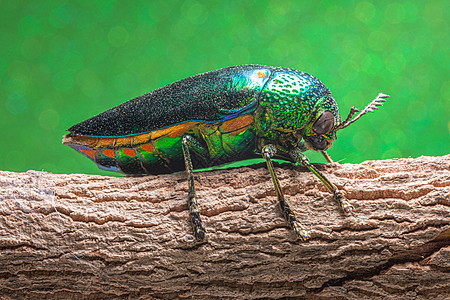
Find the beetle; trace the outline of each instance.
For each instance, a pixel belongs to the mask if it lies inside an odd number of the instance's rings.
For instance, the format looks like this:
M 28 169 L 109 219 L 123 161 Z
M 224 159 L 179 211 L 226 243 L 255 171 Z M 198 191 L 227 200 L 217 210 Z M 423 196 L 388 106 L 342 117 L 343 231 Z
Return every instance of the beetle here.
M 306 241 L 311 237 L 303 225 L 298 221 L 285 199 L 272 163 L 272 157 L 301 164 L 314 173 L 326 186 L 345 213 L 350 214 L 354 208 L 333 183 L 311 164 L 303 152 L 307 150 L 320 151 L 329 163 L 333 161 L 326 151 L 336 139 L 336 131 L 345 128 L 365 114 L 379 108 L 389 96 L 381 93 L 361 111 L 352 107 L 346 120 L 341 121 L 338 106 L 329 89 L 317 78 L 307 73 L 293 69 L 260 65 L 238 65 L 224 68 L 188 77 L 142 95 L 71 127 L 63 138 L 63 144 L 67 145 L 91 159 L 103 170 L 116 171 L 128 175 L 162 174 L 186 170 L 188 182 L 188 205 L 195 238 L 202 241 L 206 236 L 199 212 L 194 184 L 193 169 L 215 166 L 230 162 L 260 157 L 265 159 L 284 218 L 297 236 Z

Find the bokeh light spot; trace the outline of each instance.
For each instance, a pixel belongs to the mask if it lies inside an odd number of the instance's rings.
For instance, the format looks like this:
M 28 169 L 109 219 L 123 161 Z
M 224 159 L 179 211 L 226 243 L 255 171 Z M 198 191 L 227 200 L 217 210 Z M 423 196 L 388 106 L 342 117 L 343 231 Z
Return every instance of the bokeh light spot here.
M 203 23 L 206 19 L 207 15 L 207 13 L 203 5 L 195 1 L 188 1 L 184 5 L 186 9 L 184 11 L 187 18 L 191 23 L 196 24 L 198 25 Z
M 172 25 L 171 31 L 176 38 L 177 40 L 181 40 L 186 41 L 184 40 L 188 40 L 192 39 L 193 31 L 188 29 L 192 27 L 192 26 L 188 19 L 180 19 Z
M 416 3 L 414 2 L 408 1 L 404 1 L 406 2 L 402 2 L 402 4 L 405 14 L 405 21 L 407 21 L 411 23 L 416 21 L 417 19 L 417 15 L 419 10 Z
M 289 12 L 290 8 L 290 1 L 288 0 L 279 0 L 277 1 L 270 1 L 268 7 L 270 11 L 270 13 L 277 15 L 284 15 Z
M 369 34 L 367 42 L 368 44 L 373 50 L 378 51 L 385 49 L 386 45 L 388 45 L 388 37 L 386 33 L 382 31 L 376 30 L 374 31 L 373 31 Z
M 401 158 L 402 156 L 400 149 L 395 148 L 391 148 L 383 152 L 381 159 L 388 159 L 397 158 Z
M 415 75 L 413 79 L 413 84 L 417 90 L 421 90 L 420 91 L 428 94 L 430 90 L 430 83 L 431 85 L 430 76 L 427 74 L 423 73 L 419 73 Z M 420 102 L 418 104 L 421 106 L 424 104 Z
M 371 3 L 366 1 L 362 1 L 357 4 L 355 8 L 355 15 L 360 21 L 364 23 L 368 23 L 375 17 L 376 11 L 376 7 Z
M 371 133 L 366 131 L 361 131 L 363 132 L 358 132 L 353 135 L 352 139 L 352 143 L 355 149 L 360 152 L 366 152 L 372 145 L 373 138 L 372 137 Z
M 350 60 L 347 60 L 342 63 L 339 69 L 339 76 L 340 76 L 346 81 L 352 81 L 356 79 L 357 78 L 360 71 L 359 64 L 354 61 Z
M 365 41 L 358 37 L 352 36 L 353 37 L 348 36 L 339 40 L 339 46 L 342 50 L 343 54 L 347 56 L 350 59 L 355 60 L 359 63 L 360 59 L 367 53 L 363 50 L 365 47 Z
M 23 95 L 15 93 L 12 93 L 6 100 L 5 107 L 6 105 L 6 110 L 12 114 L 19 114 L 26 110 L 28 105 L 28 101 L 27 100 Z
M 121 47 L 127 44 L 129 38 L 129 34 L 127 30 L 124 28 L 120 26 L 116 26 L 112 28 L 111 28 L 108 34 L 108 40 L 111 45 L 115 47 Z
M 387 5 L 385 10 L 385 14 L 386 18 L 389 22 L 393 24 L 397 24 L 403 22 L 406 16 L 406 14 L 403 6 L 399 3 L 392 3 L 388 5 Z
M 15 65 L 11 64 L 10 67 L 11 71 L 10 74 L 10 78 L 6 79 L 2 87 L 7 91 L 14 92 L 20 91 L 21 93 L 25 93 L 28 89 L 29 86 L 33 83 L 30 77 L 31 73 L 28 65 L 22 62 L 15 62 Z
M 53 130 L 54 129 L 58 126 L 60 121 L 60 117 L 58 112 L 52 109 L 49 109 L 42 111 L 39 117 L 39 121 L 40 125 L 43 129 L 49 130 Z
M 49 18 L 49 22 L 53 27 L 58 28 L 63 28 L 74 21 L 75 17 L 75 9 L 73 5 L 69 3 L 64 3 L 50 12 Z
M 19 26 L 18 31 L 22 36 L 27 37 L 32 37 L 36 35 L 39 31 L 39 27 L 40 27 L 39 21 L 35 18 L 31 16 L 26 16 L 21 19 Z
M 405 134 L 403 130 L 395 128 L 389 127 L 384 127 L 387 129 L 379 128 L 379 129 L 383 131 L 383 135 L 382 133 L 381 138 L 384 142 L 386 146 L 387 145 L 391 148 L 395 148 L 399 149 L 400 148 L 406 144 L 410 142 L 409 141 Z
M 82 69 L 76 76 L 76 81 L 78 85 L 81 85 L 81 89 L 84 94 L 88 97 L 94 99 L 98 98 L 101 94 L 103 91 L 103 83 L 96 73 L 91 70 L 87 69 Z
M 426 1 L 424 7 L 423 14 L 424 22 L 430 24 L 440 26 L 448 25 L 447 24 L 443 24 L 445 18 L 443 13 L 447 12 L 448 13 L 448 1 L 443 1 L 446 3 L 446 7 L 447 9 L 444 9 L 442 5 L 437 1 Z
M 368 74 L 373 75 L 378 75 L 382 76 L 381 71 L 384 67 L 384 63 L 382 59 L 377 55 L 373 53 L 370 53 L 365 56 L 361 62 L 361 70 L 362 70 Z

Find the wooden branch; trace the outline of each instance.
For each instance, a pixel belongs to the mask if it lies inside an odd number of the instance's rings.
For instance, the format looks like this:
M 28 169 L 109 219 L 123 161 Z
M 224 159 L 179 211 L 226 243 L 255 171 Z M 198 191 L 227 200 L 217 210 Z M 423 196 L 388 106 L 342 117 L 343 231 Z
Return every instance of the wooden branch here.
M 198 244 L 193 239 L 187 209 L 187 183 L 185 173 L 156 176 L 119 178 L 78 174 L 63 175 L 32 171 L 24 173 L 0 172 L 0 298 L 23 299 L 100 299 L 249 298 L 275 298 L 354 299 L 358 298 L 443 299 L 450 296 L 450 154 L 442 157 L 426 157 L 365 162 L 357 165 L 321 164 L 315 165 L 339 187 L 357 210 L 352 216 L 345 216 L 323 184 L 303 167 L 285 164 L 275 167 L 287 200 L 298 217 L 310 231 L 312 239 L 306 243 L 297 240 L 282 218 L 268 170 L 263 166 L 195 173 L 198 199 L 207 234 L 207 242 Z

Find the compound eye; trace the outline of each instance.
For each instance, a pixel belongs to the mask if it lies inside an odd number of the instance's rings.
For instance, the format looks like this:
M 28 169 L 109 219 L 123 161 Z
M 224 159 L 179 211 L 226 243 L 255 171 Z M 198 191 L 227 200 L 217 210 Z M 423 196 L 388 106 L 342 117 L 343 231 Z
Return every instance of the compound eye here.
M 318 134 L 325 134 L 331 131 L 331 130 L 334 126 L 334 115 L 329 111 L 324 111 L 321 115 L 315 122 L 312 127 L 313 131 Z

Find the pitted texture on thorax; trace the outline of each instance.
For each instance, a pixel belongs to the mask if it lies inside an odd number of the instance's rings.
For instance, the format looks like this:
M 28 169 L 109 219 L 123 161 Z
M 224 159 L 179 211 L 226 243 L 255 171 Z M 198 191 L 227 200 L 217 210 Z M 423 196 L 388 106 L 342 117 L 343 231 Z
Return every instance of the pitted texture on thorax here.
M 330 92 L 326 86 L 319 80 L 313 76 L 303 72 L 290 69 L 278 68 L 275 71 L 271 79 L 264 88 L 260 98 L 260 105 L 270 111 L 272 129 L 276 129 L 284 131 L 296 131 L 304 127 L 308 122 L 317 100 L 324 95 Z

